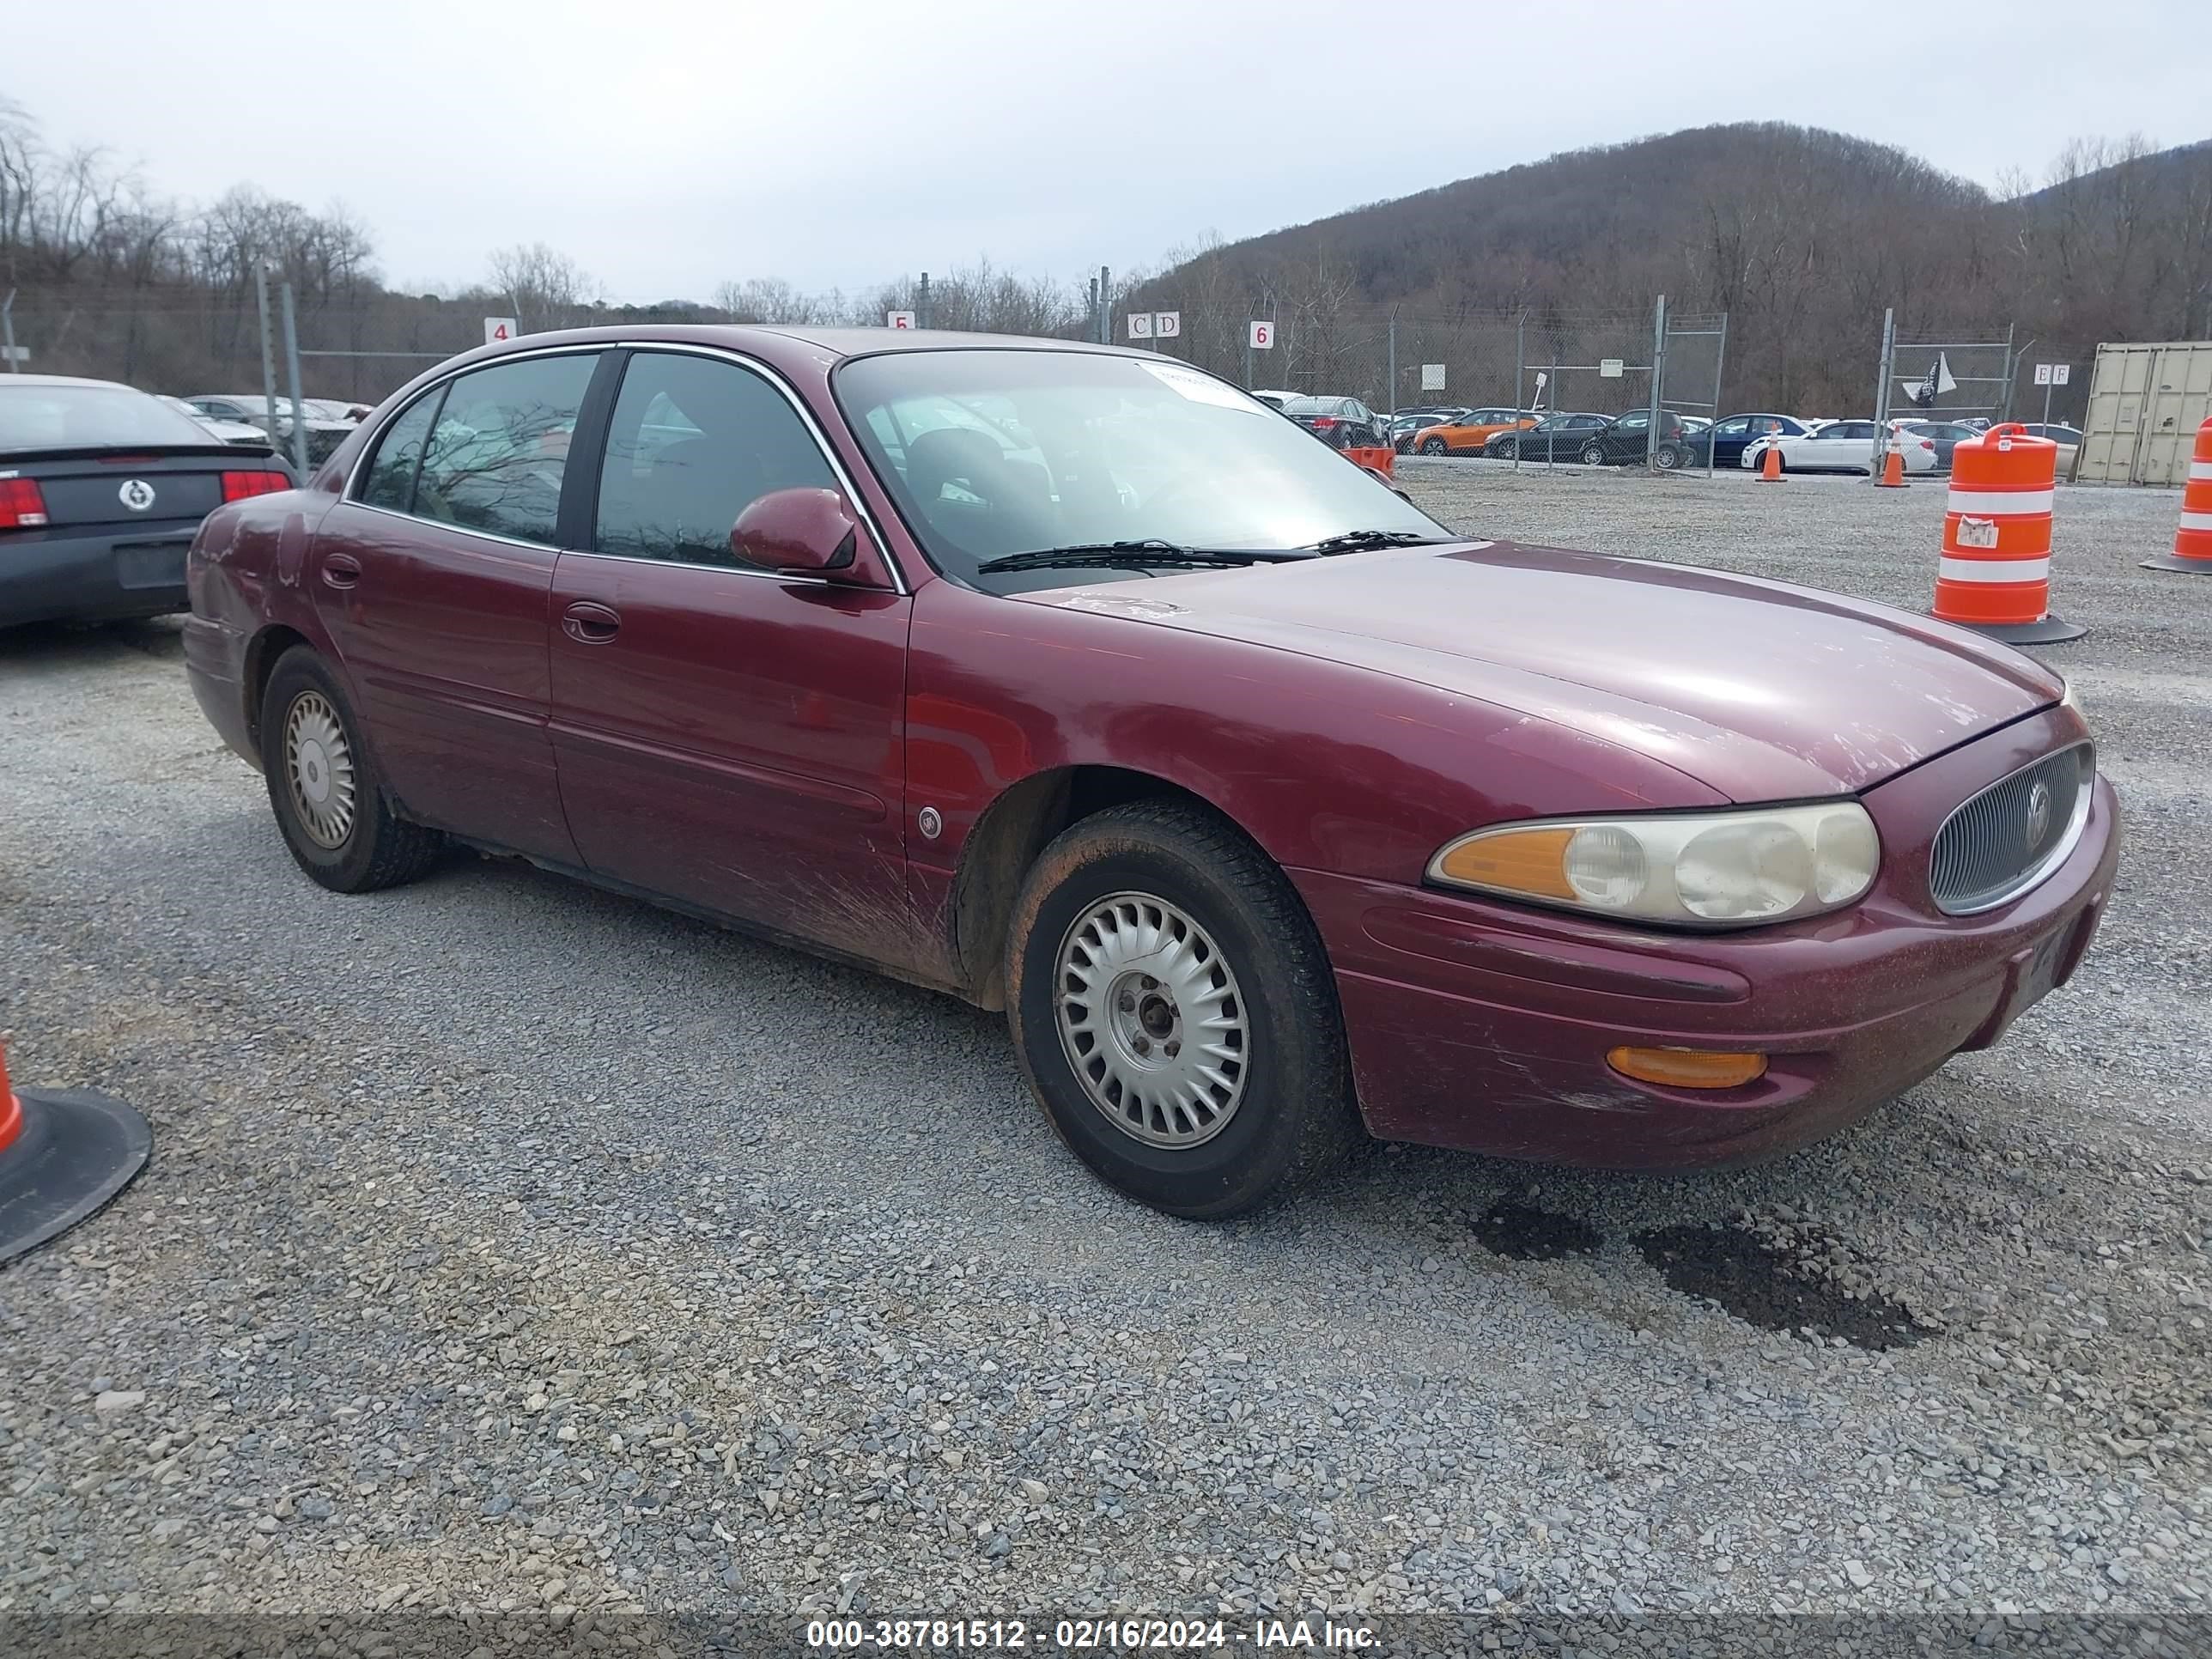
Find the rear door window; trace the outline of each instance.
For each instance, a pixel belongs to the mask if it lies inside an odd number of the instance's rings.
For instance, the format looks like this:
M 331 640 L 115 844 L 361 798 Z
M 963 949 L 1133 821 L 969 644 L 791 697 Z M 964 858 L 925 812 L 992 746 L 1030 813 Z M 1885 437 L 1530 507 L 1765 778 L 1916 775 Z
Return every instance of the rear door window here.
M 503 362 L 463 375 L 451 382 L 427 445 L 412 501 L 415 515 L 540 545 L 553 546 L 569 444 L 599 355 L 591 353 Z
M 412 512 L 416 475 L 434 421 L 447 390 L 441 385 L 418 399 L 384 429 L 357 495 L 364 504 L 402 513 Z

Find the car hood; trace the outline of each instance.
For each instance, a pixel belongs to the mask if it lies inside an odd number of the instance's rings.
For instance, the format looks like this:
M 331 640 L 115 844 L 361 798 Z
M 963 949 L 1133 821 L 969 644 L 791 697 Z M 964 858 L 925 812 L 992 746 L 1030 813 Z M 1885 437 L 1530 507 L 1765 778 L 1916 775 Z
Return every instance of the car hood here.
M 1179 574 L 1133 584 L 1022 594 L 1030 602 L 1066 605 L 1348 664 L 1539 718 L 1648 756 L 1738 801 L 1789 799 L 1856 791 L 2059 699 L 2063 681 L 2028 658 L 1942 623 L 1828 592 L 1710 570 L 1553 549 L 1492 543 L 1381 551 L 1231 571 Z

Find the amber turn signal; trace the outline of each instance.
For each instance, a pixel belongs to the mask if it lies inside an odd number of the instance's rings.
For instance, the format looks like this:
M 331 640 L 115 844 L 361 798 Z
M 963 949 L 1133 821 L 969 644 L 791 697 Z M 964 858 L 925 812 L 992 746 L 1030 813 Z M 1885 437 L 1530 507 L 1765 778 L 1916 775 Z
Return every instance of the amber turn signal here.
M 1766 1057 L 1759 1054 L 1622 1046 L 1609 1051 L 1607 1063 L 1616 1071 L 1638 1080 L 1668 1087 L 1719 1090 L 1741 1086 L 1762 1076 L 1766 1069 Z

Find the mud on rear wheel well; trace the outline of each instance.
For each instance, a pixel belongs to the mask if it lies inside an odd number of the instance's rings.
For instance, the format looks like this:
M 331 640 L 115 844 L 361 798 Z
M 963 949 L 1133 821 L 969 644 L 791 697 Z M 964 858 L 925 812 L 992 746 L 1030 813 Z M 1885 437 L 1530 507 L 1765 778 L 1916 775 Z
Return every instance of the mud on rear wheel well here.
M 1100 811 L 1139 799 L 1179 799 L 1218 811 L 1194 793 L 1155 775 L 1108 766 L 1087 765 L 1057 769 L 1024 779 L 993 802 L 963 846 L 951 903 L 953 957 L 969 999 L 985 1010 L 1001 1011 L 1006 1006 L 1004 961 L 1006 937 L 1021 885 L 1042 849 L 1071 824 Z

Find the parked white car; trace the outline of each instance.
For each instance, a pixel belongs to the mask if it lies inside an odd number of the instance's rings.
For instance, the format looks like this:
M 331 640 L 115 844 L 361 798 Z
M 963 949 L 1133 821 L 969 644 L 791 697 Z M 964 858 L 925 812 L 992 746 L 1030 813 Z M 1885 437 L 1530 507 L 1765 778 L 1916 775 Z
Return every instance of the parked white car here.
M 196 394 L 185 399 L 195 412 L 216 418 L 261 425 L 268 419 L 268 400 L 261 394 Z M 302 398 L 310 463 L 319 463 L 353 433 L 356 422 L 316 413 L 316 401 Z M 289 444 L 292 423 L 290 398 L 281 396 L 276 400 L 275 432 L 280 442 Z
M 163 394 L 155 394 L 159 401 L 191 418 L 224 443 L 240 446 L 268 446 L 268 434 L 258 426 L 205 414 L 181 398 Z
M 1784 471 L 1872 473 L 1878 424 L 1871 420 L 1839 420 L 1825 422 L 1804 435 L 1778 435 L 1746 446 L 1741 464 L 1747 469 L 1758 470 L 1768 448 L 1778 450 Z M 1907 474 L 1929 473 L 1937 469 L 1936 448 L 1933 441 L 1908 432 L 1893 437 L 1893 444 L 1901 453 Z

